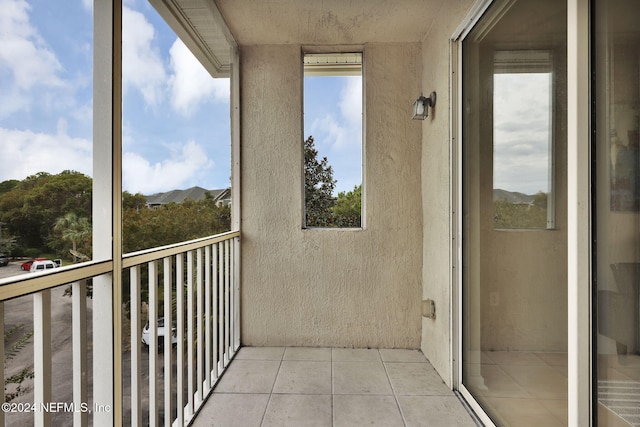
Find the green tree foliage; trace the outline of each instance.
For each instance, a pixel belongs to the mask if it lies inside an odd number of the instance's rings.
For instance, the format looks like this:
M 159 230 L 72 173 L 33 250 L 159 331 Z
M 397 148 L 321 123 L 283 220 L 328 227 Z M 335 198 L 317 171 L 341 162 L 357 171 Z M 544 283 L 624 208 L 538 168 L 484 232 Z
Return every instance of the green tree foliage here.
M 180 204 L 172 203 L 153 209 L 133 203 L 139 195 L 127 197 L 126 207 L 123 211 L 123 249 L 125 253 L 179 242 L 222 233 L 230 230 L 230 208 L 226 206 L 217 206 L 211 196 L 199 201 L 187 200 Z
M 333 214 L 332 209 L 336 202 L 333 193 L 337 181 L 333 177 L 333 171 L 326 157 L 318 161 L 318 152 L 315 148 L 313 135 L 309 137 L 304 143 L 304 161 L 305 183 L 305 206 L 306 226 L 311 227 L 328 227 L 333 225 Z
M 346 192 L 339 192 L 336 203 L 333 208 L 334 224 L 338 227 L 361 227 L 361 219 L 362 205 L 361 201 L 362 197 L 362 186 L 358 184 L 352 191 Z
M 0 196 L 12 190 L 20 181 L 16 180 L 9 180 L 1 182 L 0 183 Z
M 57 219 L 54 228 L 54 235 L 64 242 L 71 243 L 72 253 L 75 261 L 78 251 L 90 257 L 92 229 L 89 219 L 85 217 L 80 217 L 74 213 L 70 212 Z
M 494 201 L 494 228 L 499 229 L 533 229 L 546 228 L 547 224 L 547 195 L 544 193 L 539 193 L 534 196 L 533 202 L 529 204 L 523 203 L 513 203 L 503 198 Z
M 43 172 L 30 176 L 14 185 L 5 181 L 0 187 L 13 187 L 8 191 L 0 196 L 0 221 L 5 222 L 9 233 L 16 236 L 18 247 L 47 249 L 56 220 L 68 213 L 74 213 L 81 217 L 91 217 L 91 205 L 92 183 L 91 178 L 75 171 L 64 171 L 59 174 L 53 175 Z

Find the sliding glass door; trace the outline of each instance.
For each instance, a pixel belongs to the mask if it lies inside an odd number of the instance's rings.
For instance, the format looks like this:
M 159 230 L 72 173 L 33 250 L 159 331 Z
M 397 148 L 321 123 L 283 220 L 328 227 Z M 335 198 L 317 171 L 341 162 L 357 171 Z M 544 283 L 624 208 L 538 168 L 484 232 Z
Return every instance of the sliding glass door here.
M 598 0 L 594 2 L 595 30 L 595 55 L 592 63 L 595 71 L 594 93 L 595 101 L 595 190 L 593 208 L 596 236 L 593 261 L 596 316 L 594 340 L 597 350 L 595 367 L 596 375 L 598 426 L 640 426 L 640 159 L 639 117 L 640 113 L 640 4 L 635 0 Z
M 566 5 L 556 0 L 536 1 L 494 1 L 462 43 L 462 264 L 462 387 L 497 425 L 534 426 L 567 425 L 567 182 L 566 159 L 567 136 Z

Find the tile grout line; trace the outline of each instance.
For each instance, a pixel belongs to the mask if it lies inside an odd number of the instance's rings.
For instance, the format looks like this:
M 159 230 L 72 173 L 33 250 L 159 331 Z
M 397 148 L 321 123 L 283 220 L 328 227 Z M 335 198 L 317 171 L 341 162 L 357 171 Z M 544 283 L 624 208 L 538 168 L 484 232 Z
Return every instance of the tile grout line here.
M 272 385 L 271 390 L 269 393 L 269 397 L 266 405 L 260 422 L 260 426 L 263 426 L 265 419 L 273 394 L 276 382 L 277 382 L 281 367 L 282 367 L 282 363 L 284 359 L 284 355 L 287 347 L 284 347 L 283 353 L 280 357 L 278 369 Z M 269 359 L 265 359 L 263 360 L 267 360 Z
M 335 417 L 334 404 L 335 394 L 334 381 L 334 368 L 333 363 L 334 365 L 333 354 L 333 348 L 331 348 L 330 357 L 330 368 L 331 390 L 331 427 L 335 426 Z
M 384 369 L 389 385 L 391 389 L 394 400 L 396 404 L 396 406 L 399 412 L 404 426 L 407 427 L 407 422 L 405 418 L 404 414 L 400 406 L 396 392 L 396 391 L 390 378 L 386 363 L 383 359 L 381 354 L 380 353 L 379 349 L 378 348 L 378 353 Z

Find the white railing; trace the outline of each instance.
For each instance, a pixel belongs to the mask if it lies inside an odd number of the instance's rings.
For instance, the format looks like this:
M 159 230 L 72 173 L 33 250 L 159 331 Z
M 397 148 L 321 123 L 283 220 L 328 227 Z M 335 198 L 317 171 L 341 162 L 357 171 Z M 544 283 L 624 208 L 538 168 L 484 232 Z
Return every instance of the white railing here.
M 192 419 L 235 354 L 240 345 L 239 284 L 239 231 L 126 255 L 122 261 L 123 282 L 128 291 L 123 290 L 123 317 L 113 321 L 113 329 L 122 328 L 122 345 L 114 344 L 115 352 L 120 352 L 123 372 L 122 390 L 114 390 L 115 405 L 122 404 L 123 425 L 145 425 L 186 426 Z M 90 279 L 112 273 L 113 261 L 86 263 L 59 269 L 50 274 L 26 275 L 0 280 L 0 315 L 4 315 L 5 301 L 33 294 L 33 381 L 32 420 L 37 427 L 53 425 L 60 412 L 67 412 L 75 427 L 92 424 L 91 413 L 83 408 L 94 410 L 99 403 L 90 401 L 96 387 L 113 387 L 114 381 L 105 385 L 93 383 L 88 361 L 92 350 L 91 340 L 111 340 L 112 336 L 97 336 L 88 330 L 87 297 L 87 284 Z M 52 382 L 52 343 L 51 290 L 68 284 L 72 290 L 72 317 L 71 325 L 73 376 L 64 387 L 70 388 L 71 402 L 62 402 L 58 395 L 52 397 L 52 388 L 62 386 Z M 16 423 L 13 412 L 5 414 L 4 407 L 0 414 L 0 425 Z M 143 324 L 148 321 L 148 351 L 141 341 Z M 159 337 L 157 323 L 160 318 L 164 319 L 165 331 L 176 331 Z M 4 385 L 4 364 L 0 362 L 0 378 Z M 15 409 L 25 409 L 24 400 L 22 406 L 13 401 Z M 0 360 L 4 360 L 4 346 L 0 346 Z M 93 367 L 93 369 L 109 369 L 114 373 L 113 367 Z M 3 337 L 5 332 L 4 320 L 0 326 Z

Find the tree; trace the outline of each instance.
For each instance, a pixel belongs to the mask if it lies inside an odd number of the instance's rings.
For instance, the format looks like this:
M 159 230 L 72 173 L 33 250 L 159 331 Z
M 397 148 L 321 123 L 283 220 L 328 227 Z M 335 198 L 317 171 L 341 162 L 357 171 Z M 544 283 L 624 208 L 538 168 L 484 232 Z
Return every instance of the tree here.
M 13 188 L 0 196 L 0 221 L 5 222 L 8 232 L 18 238 L 17 244 L 24 248 L 36 248 L 40 251 L 45 251 L 49 243 L 55 241 L 53 228 L 58 218 L 72 212 L 81 217 L 91 218 L 92 188 L 92 179 L 78 172 L 70 171 L 64 171 L 59 174 L 53 175 L 43 172 L 30 176 L 14 185 L 6 185 Z
M 127 203 L 127 207 L 123 210 L 123 249 L 125 253 L 146 249 L 217 234 L 230 230 L 230 208 L 226 206 L 217 206 L 211 196 L 199 201 L 186 200 L 182 203 L 172 203 L 158 207 L 154 209 L 132 203 Z
M 361 199 L 362 185 L 357 185 L 351 192 L 339 192 L 335 206 L 333 207 L 334 223 L 336 227 L 361 227 L 361 216 L 362 206 Z
M 60 233 L 62 240 L 72 243 L 72 254 L 75 260 L 78 248 L 78 243 L 85 243 L 83 251 L 89 250 L 89 243 L 92 232 L 91 224 L 86 217 L 78 217 L 75 213 L 71 212 L 57 219 L 54 226 L 54 230 Z
M 337 181 L 333 179 L 333 171 L 326 157 L 318 161 L 318 151 L 315 149 L 313 136 L 310 136 L 304 143 L 304 161 L 305 183 L 305 208 L 306 226 L 311 227 L 327 227 L 333 225 L 333 214 L 332 209 L 335 204 L 335 199 L 333 193 Z

